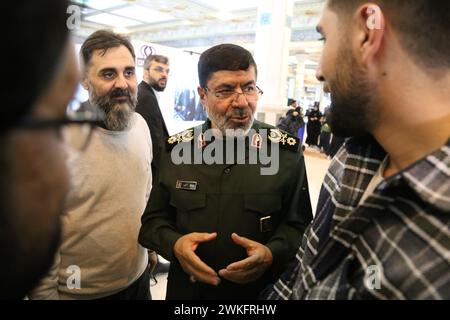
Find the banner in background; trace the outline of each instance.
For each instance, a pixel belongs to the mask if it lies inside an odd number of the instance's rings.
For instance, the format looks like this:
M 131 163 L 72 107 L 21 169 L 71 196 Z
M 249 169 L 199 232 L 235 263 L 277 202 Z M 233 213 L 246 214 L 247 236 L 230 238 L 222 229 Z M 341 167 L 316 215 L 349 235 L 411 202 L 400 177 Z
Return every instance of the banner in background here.
M 144 60 L 150 54 L 166 55 L 169 59 L 170 71 L 166 88 L 160 95 L 159 104 L 170 135 L 189 128 L 201 123 L 206 119 L 206 114 L 203 109 L 197 92 L 198 82 L 197 64 L 199 56 L 196 54 L 191 54 L 182 50 L 141 41 L 133 39 L 132 43 L 135 49 L 136 55 L 137 75 L 138 83 L 142 80 Z
M 131 42 L 135 50 L 136 58 L 136 73 L 138 85 L 143 79 L 143 67 L 145 58 L 150 54 L 166 55 L 169 59 L 170 71 L 166 88 L 163 92 L 160 92 L 159 105 L 170 135 L 174 134 L 197 125 L 203 123 L 207 116 L 203 109 L 197 92 L 198 82 L 197 65 L 199 56 L 196 54 L 192 54 L 179 49 L 173 48 L 136 40 L 132 40 Z M 70 104 L 74 108 L 89 98 L 87 91 L 79 84 L 74 101 Z M 75 47 L 77 57 L 82 44 L 78 43 Z

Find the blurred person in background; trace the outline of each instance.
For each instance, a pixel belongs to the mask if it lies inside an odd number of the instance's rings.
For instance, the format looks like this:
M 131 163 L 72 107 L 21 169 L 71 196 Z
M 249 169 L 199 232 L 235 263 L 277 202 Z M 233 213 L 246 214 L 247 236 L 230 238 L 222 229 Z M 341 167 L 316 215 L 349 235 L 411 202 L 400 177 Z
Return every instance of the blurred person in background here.
M 66 107 L 73 98 L 78 79 L 78 73 L 75 53 L 66 26 L 68 1 L 60 0 L 25 1 L 19 0 L 6 3 L 3 23 L 10 28 L 3 35 L 6 46 L 2 51 L 3 68 L 8 76 L 8 83 L 2 86 L 3 105 L 0 120 L 0 262 L 0 299 L 23 299 L 27 293 L 49 269 L 60 240 L 60 218 L 69 186 L 69 174 L 66 162 L 66 148 L 70 147 L 64 138 L 63 131 L 67 125 L 72 124 L 76 126 L 85 124 L 91 129 L 90 119 L 86 118 L 70 119 L 66 114 Z
M 319 109 L 319 103 L 315 101 L 313 108 L 307 112 L 306 116 L 308 117 L 307 128 L 307 135 L 305 143 L 310 147 L 318 149 L 320 130 L 321 132 L 321 124 L 320 120 L 322 116 L 322 115 Z

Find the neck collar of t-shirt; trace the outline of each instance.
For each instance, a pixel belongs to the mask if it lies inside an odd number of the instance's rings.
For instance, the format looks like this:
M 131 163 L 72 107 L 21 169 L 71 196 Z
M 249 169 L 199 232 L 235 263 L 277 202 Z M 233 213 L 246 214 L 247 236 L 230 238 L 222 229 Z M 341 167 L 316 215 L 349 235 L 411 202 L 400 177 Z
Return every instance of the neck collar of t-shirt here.
M 373 176 L 364 193 L 362 197 L 361 196 L 360 204 L 364 202 L 370 195 L 372 195 L 375 190 L 379 184 L 385 180 L 384 173 L 389 163 L 389 156 L 386 156 L 379 166 L 377 171 L 374 176 Z
M 159 92 L 156 90 L 151 86 L 150 86 L 153 91 L 158 102 L 159 104 L 160 96 L 160 92 Z

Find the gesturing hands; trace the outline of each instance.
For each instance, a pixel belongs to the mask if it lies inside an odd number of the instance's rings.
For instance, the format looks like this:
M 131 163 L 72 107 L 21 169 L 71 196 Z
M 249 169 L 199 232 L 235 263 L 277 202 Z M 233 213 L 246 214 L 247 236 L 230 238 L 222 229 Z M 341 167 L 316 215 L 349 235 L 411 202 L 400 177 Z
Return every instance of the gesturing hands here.
M 202 261 L 195 253 L 195 251 L 200 243 L 207 242 L 213 240 L 217 237 L 217 233 L 190 233 L 178 239 L 174 247 L 174 253 L 186 273 L 190 275 L 192 279 L 216 286 L 221 282 L 219 275 L 225 279 L 235 283 L 243 284 L 251 282 L 261 277 L 268 268 L 272 265 L 273 259 L 272 253 L 268 247 L 264 245 L 233 233 L 231 237 L 236 244 L 246 249 L 248 257 L 242 260 L 233 263 L 227 266 L 227 268 L 216 272 Z
M 202 261 L 195 253 L 195 251 L 200 243 L 207 242 L 213 240 L 217 237 L 217 233 L 190 233 L 179 238 L 174 245 L 174 253 L 186 273 L 190 275 L 192 280 L 200 281 L 212 285 L 216 286 L 220 283 L 220 279 L 216 272 Z
M 219 275 L 225 279 L 235 283 L 242 284 L 248 283 L 256 280 L 263 275 L 266 270 L 272 265 L 273 259 L 271 250 L 266 246 L 262 244 L 243 237 L 238 236 L 235 232 L 232 235 L 232 239 L 236 244 L 245 248 L 247 252 L 248 256 L 247 258 L 233 263 L 227 266 L 227 268 L 219 271 Z

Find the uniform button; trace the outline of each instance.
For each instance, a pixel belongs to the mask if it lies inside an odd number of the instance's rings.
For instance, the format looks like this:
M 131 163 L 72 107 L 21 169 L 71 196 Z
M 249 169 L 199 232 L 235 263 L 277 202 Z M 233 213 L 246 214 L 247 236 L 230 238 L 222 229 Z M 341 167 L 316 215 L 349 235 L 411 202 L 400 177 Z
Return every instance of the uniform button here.
M 231 169 L 230 168 L 226 168 L 224 171 L 225 174 L 229 174 L 231 171 Z

